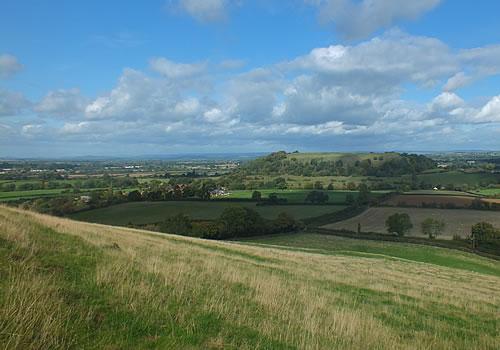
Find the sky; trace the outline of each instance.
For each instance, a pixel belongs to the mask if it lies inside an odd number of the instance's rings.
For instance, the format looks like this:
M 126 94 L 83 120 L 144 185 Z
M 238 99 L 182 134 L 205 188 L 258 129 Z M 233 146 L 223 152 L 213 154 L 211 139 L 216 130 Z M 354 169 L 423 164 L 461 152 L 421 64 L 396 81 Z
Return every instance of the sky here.
M 425 0 L 415 1 L 385 0 L 112 0 L 105 1 L 86 0 L 3 0 L 0 4 L 0 157 L 136 156 L 186 153 L 230 153 L 286 151 L 424 151 L 500 150 L 500 2 L 496 0 Z

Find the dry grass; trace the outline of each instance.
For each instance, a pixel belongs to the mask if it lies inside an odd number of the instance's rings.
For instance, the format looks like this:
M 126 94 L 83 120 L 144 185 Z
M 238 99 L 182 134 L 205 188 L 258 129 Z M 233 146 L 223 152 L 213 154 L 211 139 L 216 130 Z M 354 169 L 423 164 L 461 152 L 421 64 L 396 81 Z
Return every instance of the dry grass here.
M 267 348 L 333 349 L 496 349 L 499 345 L 497 322 L 500 302 L 500 278 L 466 271 L 402 261 L 343 256 L 333 256 L 194 239 L 72 221 L 0 207 L 0 236 L 4 241 L 4 254 L 11 267 L 0 271 L 9 278 L 1 285 L 0 316 L 0 343 L 7 348 L 146 348 L 233 348 L 244 349 Z M 95 294 L 100 303 L 81 295 L 74 304 L 67 291 Z M 62 270 L 55 268 L 59 256 L 64 262 Z M 49 264 L 43 259 L 47 251 L 53 254 Z M 92 261 L 88 268 L 76 268 L 84 261 Z M 17 250 L 22 258 L 14 259 Z M 39 271 L 42 265 L 49 271 Z

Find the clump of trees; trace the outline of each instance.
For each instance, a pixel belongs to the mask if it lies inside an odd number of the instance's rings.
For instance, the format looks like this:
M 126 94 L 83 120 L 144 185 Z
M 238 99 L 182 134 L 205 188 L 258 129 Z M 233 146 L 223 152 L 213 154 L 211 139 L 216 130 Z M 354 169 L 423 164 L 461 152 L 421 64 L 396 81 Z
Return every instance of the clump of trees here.
M 399 236 L 403 236 L 410 231 L 414 227 L 409 216 L 407 213 L 395 213 L 387 218 L 385 223 L 388 233 L 395 233 Z
M 471 227 L 471 232 L 470 239 L 472 243 L 472 248 L 474 249 L 478 248 L 481 243 L 492 241 L 496 241 L 500 240 L 500 230 L 496 229 L 491 223 L 483 222 L 479 222 Z
M 313 204 L 323 204 L 329 201 L 329 195 L 326 193 L 322 191 L 312 191 L 307 194 L 305 201 L 306 202 Z
M 429 237 L 429 239 L 434 239 L 438 236 L 441 235 L 445 227 L 445 223 L 442 221 L 437 219 L 431 218 L 426 218 L 421 224 L 421 230 L 423 234 Z
M 303 224 L 286 213 L 280 213 L 275 219 L 271 220 L 264 219 L 259 213 L 252 209 L 239 206 L 235 206 L 224 209 L 219 218 L 213 221 L 196 221 L 189 218 L 188 216 L 180 214 L 167 219 L 158 226 L 161 232 L 178 234 L 199 237 L 209 239 L 228 239 L 248 236 L 296 231 L 303 228 Z

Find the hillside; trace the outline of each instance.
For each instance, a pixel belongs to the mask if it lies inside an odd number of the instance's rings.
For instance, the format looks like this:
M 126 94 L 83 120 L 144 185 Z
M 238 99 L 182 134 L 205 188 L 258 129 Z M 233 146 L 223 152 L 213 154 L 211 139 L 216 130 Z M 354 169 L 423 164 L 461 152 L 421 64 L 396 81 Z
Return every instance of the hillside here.
M 500 300 L 500 269 L 497 262 L 459 252 L 430 248 L 434 253 L 457 263 L 450 265 L 415 258 L 415 247 L 402 245 L 391 249 L 375 249 L 359 240 L 355 242 L 365 250 L 361 253 L 345 243 L 342 250 L 309 249 L 306 241 L 286 248 L 287 240 L 270 241 L 271 246 L 232 242 L 215 242 L 72 221 L 4 207 L 0 207 L 0 343 L 7 348 L 37 349 L 100 348 L 115 349 L 142 348 L 191 349 L 327 349 L 338 348 L 363 349 L 497 349 L 499 345 L 497 317 Z M 327 246 L 320 241 L 319 248 Z
M 416 173 L 435 168 L 436 164 L 433 160 L 422 155 L 389 152 L 383 153 L 288 153 L 281 151 L 247 162 L 241 167 L 240 172 L 246 175 L 281 175 L 318 176 L 332 175 L 339 176 L 398 176 Z

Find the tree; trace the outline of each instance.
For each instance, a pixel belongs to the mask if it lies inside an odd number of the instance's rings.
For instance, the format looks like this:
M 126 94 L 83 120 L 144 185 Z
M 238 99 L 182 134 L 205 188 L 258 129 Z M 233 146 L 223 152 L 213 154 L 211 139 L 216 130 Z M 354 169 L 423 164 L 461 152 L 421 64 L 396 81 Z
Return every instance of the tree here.
M 323 189 L 323 185 L 320 181 L 316 181 L 314 184 L 314 189 L 322 190 Z
M 333 183 L 330 183 L 327 188 L 327 190 L 334 190 L 334 186 Z
M 400 236 L 404 236 L 413 226 L 410 219 L 409 215 L 405 213 L 395 213 L 387 218 L 385 223 L 387 228 L 388 233 L 396 233 Z
M 261 192 L 257 191 L 253 191 L 252 196 L 252 200 L 259 201 L 262 199 L 262 195 Z
M 222 213 L 219 219 L 221 226 L 220 238 L 228 238 L 242 236 L 250 234 L 255 234 L 261 232 L 264 228 L 263 220 L 257 212 L 248 208 L 237 206 L 239 207 L 230 207 L 225 209 Z
M 474 250 L 478 246 L 480 241 L 496 238 L 500 233 L 496 230 L 492 224 L 485 222 L 481 222 L 472 226 L 471 231 L 471 235 L 472 247 Z
M 168 218 L 162 223 L 160 225 L 160 231 L 166 233 L 172 233 L 182 235 L 186 235 L 190 234 L 192 227 L 191 219 L 187 215 L 183 214 L 179 214 L 172 217 Z
M 136 190 L 129 192 L 127 196 L 128 201 L 140 201 L 142 200 L 142 196 L 140 192 Z
M 423 234 L 429 237 L 429 239 L 433 239 L 435 238 L 443 232 L 445 226 L 444 222 L 436 219 L 430 218 L 428 218 L 423 221 L 421 225 L 421 229 Z
M 364 205 L 364 204 L 368 204 L 370 199 L 370 190 L 366 184 L 365 183 L 361 183 L 358 187 L 359 194 L 357 199 L 359 204 Z
M 329 198 L 328 194 L 325 193 L 321 191 L 312 191 L 308 193 L 305 199 L 306 202 L 309 202 L 315 204 L 320 204 L 328 202 Z

